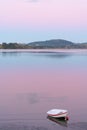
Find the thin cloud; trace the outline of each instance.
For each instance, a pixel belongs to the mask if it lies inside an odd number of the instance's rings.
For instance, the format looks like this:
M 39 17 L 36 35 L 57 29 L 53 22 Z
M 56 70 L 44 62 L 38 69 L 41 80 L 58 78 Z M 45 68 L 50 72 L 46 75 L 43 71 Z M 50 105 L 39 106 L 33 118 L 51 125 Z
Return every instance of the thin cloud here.
M 53 1 L 53 0 L 25 0 L 26 2 L 35 3 L 35 2 L 50 2 L 50 1 Z M 55 0 L 54 0 L 55 1 Z
M 29 3 L 35 2 L 39 2 L 39 0 L 25 0 L 25 2 L 31 2 Z
M 50 3 L 48 4 L 58 2 L 57 0 L 24 0 L 25 2 L 30 3 Z M 65 0 L 60 0 L 63 1 Z

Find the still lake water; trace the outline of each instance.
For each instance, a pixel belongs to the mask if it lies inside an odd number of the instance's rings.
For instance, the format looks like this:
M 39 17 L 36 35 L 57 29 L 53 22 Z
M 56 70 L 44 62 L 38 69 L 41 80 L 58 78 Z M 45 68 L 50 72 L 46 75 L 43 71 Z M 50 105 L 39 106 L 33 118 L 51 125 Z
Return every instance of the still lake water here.
M 87 51 L 77 52 L 60 51 L 52 52 L 41 52 L 37 53 L 32 51 L 32 53 L 27 51 L 7 51 L 4 50 L 0 51 L 0 130 L 59 130 L 66 130 L 64 129 L 71 130 L 87 130 Z M 57 123 L 54 122 L 48 119 L 46 113 L 49 110 L 54 108 L 68 109 L 69 113 L 69 120 L 67 123 L 65 122 L 61 124 L 61 122 Z M 63 127 L 66 126 L 67 124 L 67 127 Z

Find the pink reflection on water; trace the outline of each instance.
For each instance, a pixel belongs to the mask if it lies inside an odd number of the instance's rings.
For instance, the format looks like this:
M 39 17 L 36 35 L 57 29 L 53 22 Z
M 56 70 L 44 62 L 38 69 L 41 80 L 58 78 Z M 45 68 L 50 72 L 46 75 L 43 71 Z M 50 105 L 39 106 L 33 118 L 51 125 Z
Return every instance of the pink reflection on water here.
M 58 71 L 54 70 L 44 70 L 40 71 L 36 70 L 32 71 L 33 70 L 12 70 L 14 71 L 10 71 L 2 72 L 0 74 L 0 80 L 1 78 L 0 85 L 0 92 L 6 93 L 13 92 L 21 92 L 19 93 L 26 92 L 47 92 L 53 96 L 54 95 L 58 95 L 58 93 L 59 91 L 59 94 L 67 92 L 65 93 L 67 93 L 71 95 L 70 91 L 74 91 L 75 89 L 75 92 L 80 92 L 80 88 L 84 88 L 86 89 L 87 84 L 86 79 L 87 81 L 87 74 L 86 70 L 63 70 L 65 71 L 56 70 Z M 84 92 L 84 89 L 83 90 Z M 81 92 L 82 94 L 82 91 Z
M 83 69 L 71 70 L 63 70 L 65 71 L 57 70 L 40 70 L 42 71 L 36 70 L 28 70 L 24 69 L 26 70 L 17 70 L 1 72 L 0 75 L 0 80 L 1 78 L 0 85 L 0 103 L 5 112 L 15 112 L 13 111 L 20 113 L 30 112 L 31 113 L 35 111 L 39 112 L 39 109 L 41 109 L 43 113 L 44 112 L 53 107 L 55 107 L 68 108 L 71 112 L 80 111 L 85 115 L 83 112 L 84 111 L 87 109 L 87 105 L 86 101 L 87 97 L 87 71 Z M 17 99 L 14 95 L 18 96 Z M 8 107 L 8 111 L 7 109 Z

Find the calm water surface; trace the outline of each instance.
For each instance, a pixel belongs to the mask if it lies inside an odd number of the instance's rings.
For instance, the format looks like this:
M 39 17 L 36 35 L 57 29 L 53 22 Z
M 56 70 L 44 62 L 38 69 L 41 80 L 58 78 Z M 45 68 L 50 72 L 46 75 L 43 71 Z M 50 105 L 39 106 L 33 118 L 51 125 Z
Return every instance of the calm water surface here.
M 61 130 L 65 129 L 70 130 L 87 130 L 87 52 L 76 53 L 74 52 L 53 52 L 55 53 L 50 52 L 30 53 L 27 51 L 22 52 L 16 51 L 18 52 L 12 51 L 0 51 L 0 130 L 55 130 Z M 47 118 L 46 112 L 51 109 L 53 109 L 54 108 L 58 108 L 67 109 L 69 112 L 69 120 L 66 125 L 66 122 L 60 122 L 56 123 Z

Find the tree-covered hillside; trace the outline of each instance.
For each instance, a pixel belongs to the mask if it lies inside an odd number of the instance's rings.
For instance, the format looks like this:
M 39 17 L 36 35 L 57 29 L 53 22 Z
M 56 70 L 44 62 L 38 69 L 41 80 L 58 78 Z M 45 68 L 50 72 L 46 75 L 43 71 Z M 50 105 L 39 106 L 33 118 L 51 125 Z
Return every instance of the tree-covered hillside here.
M 52 49 L 53 48 L 58 49 L 56 48 L 61 49 L 87 49 L 87 43 L 76 43 L 69 41 L 61 39 L 54 39 L 52 40 L 40 41 L 28 43 L 27 44 L 23 43 L 4 43 L 0 44 L 0 49 L 46 49 L 47 47 L 47 49 L 51 48 Z

